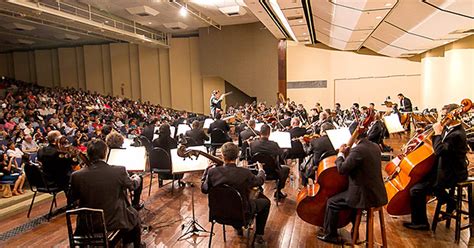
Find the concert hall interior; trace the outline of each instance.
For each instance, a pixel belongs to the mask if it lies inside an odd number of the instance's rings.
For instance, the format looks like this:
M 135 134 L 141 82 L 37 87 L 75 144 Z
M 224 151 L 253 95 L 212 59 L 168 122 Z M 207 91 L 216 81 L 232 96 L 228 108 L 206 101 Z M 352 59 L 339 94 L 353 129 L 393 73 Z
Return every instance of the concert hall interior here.
M 383 247 L 474 247 L 474 97 L 474 0 L 0 0 L 0 224 L 0 247 Z

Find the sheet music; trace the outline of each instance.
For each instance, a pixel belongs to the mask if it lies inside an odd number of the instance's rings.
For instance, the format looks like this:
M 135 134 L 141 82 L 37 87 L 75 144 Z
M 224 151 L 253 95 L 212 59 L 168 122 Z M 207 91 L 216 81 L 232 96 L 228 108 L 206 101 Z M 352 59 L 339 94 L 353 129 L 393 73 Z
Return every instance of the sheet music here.
M 189 125 L 185 124 L 179 124 L 178 127 L 177 131 L 176 136 L 180 136 L 178 135 L 183 134 L 183 135 L 187 132 L 185 131 L 191 130 L 191 127 Z
M 328 130 L 326 132 L 332 144 L 335 149 L 339 149 L 342 144 L 347 144 L 349 141 L 351 137 L 351 134 L 348 128 L 344 128 Z
M 107 161 L 108 164 L 118 166 L 124 166 L 127 171 L 132 171 L 141 172 L 145 171 L 146 163 L 146 151 L 145 147 L 128 147 L 125 149 L 110 149 L 109 154 Z
M 176 129 L 174 126 L 170 126 L 170 137 L 173 138 L 174 138 Z M 158 135 L 157 133 L 159 129 L 159 127 L 155 127 L 153 136 L 153 140 L 151 141 L 153 141 L 159 137 L 159 133 Z
M 395 133 L 404 132 L 405 130 L 401 124 L 398 115 L 394 113 L 392 113 L 392 114 L 388 116 L 384 116 L 384 122 L 386 126 L 389 133 Z
M 264 124 L 265 123 L 256 123 L 256 126 L 254 130 L 258 131 L 259 133 L 261 129 L 261 128 Z
M 209 129 L 210 125 L 210 124 L 214 122 L 214 120 L 210 118 L 206 119 L 205 119 L 203 126 L 203 129 Z
M 194 156 L 191 160 L 191 158 L 183 158 L 178 156 L 177 153 L 177 149 L 170 149 L 172 164 L 172 171 L 174 174 L 179 173 L 199 171 L 201 171 L 205 170 L 208 166 L 208 160 L 205 156 L 200 156 L 196 159 Z M 207 153 L 207 149 L 203 146 L 193 146 L 188 148 L 188 149 L 199 150 Z
M 127 148 L 132 146 L 130 145 L 134 143 L 133 139 L 131 139 L 125 138 L 124 141 L 123 145 L 122 143 L 122 148 Z
M 280 147 L 281 148 L 285 149 L 288 148 L 292 148 L 291 143 L 291 136 L 289 132 L 288 132 L 274 131 L 276 132 L 272 132 L 269 137 L 269 140 L 276 142 Z

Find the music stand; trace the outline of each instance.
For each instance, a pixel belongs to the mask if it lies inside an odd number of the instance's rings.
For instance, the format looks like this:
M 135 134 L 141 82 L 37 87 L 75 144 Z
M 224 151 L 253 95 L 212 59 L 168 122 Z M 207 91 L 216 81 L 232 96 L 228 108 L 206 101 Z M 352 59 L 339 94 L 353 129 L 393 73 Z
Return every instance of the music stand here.
M 177 153 L 177 149 L 171 149 L 170 153 L 172 161 L 172 174 L 179 173 L 191 172 L 204 171 L 208 167 L 207 158 L 201 156 L 195 159 L 178 157 Z M 192 219 L 187 225 L 186 231 L 178 238 L 178 241 L 181 241 L 202 233 L 211 233 L 206 230 L 198 223 L 195 214 L 194 185 L 191 181 L 190 185 L 191 187 L 191 193 Z M 206 153 L 207 149 L 203 146 L 195 146 L 191 148 L 194 150 L 200 150 Z M 183 231 L 185 227 L 183 224 Z

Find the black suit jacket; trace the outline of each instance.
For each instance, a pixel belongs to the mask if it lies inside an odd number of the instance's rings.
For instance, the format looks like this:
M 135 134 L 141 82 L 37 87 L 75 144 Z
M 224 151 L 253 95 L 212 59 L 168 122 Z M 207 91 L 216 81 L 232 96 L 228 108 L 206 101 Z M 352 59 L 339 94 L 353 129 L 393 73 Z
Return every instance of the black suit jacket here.
M 284 164 L 283 151 L 276 142 L 261 138 L 260 140 L 256 140 L 251 143 L 250 148 L 251 154 L 252 156 L 256 154 L 257 153 L 261 153 L 268 154 L 274 156 L 279 156 L 280 164 Z
M 166 135 L 160 135 L 159 137 L 152 142 L 154 148 L 155 147 L 159 147 L 163 149 L 169 153 L 167 154 L 170 154 L 170 150 L 176 148 L 177 148 L 177 141 L 174 139 Z
M 400 101 L 400 110 L 404 112 L 411 112 L 412 110 L 412 104 L 410 99 L 405 97 L 401 100 Z
M 227 122 L 223 120 L 215 120 L 214 122 L 210 124 L 209 129 L 206 131 L 210 134 L 214 129 L 220 129 L 226 133 L 230 130 L 230 128 Z
M 214 187 L 224 184 L 226 184 L 235 189 L 238 190 L 242 197 L 244 202 L 244 206 L 248 212 L 255 212 L 255 203 L 249 200 L 250 191 L 253 187 L 262 186 L 265 180 L 265 172 L 261 169 L 256 176 L 249 170 L 245 168 L 238 167 L 234 164 L 227 164 L 227 165 L 215 167 L 206 170 L 203 175 L 203 179 L 201 187 L 201 191 L 206 194 Z
M 133 190 L 139 187 L 139 181 L 131 180 L 124 166 L 111 166 L 101 160 L 90 166 L 85 167 L 80 170 L 73 173 L 71 177 L 71 195 L 75 201 L 78 200 L 80 207 L 103 209 L 107 230 L 111 230 L 123 229 L 130 230 L 140 223 L 138 212 L 129 205 L 126 194 L 126 189 Z
M 152 141 L 153 140 L 155 125 L 150 125 L 146 126 L 143 130 L 142 135 L 146 137 L 149 141 Z
M 291 118 L 287 118 L 287 119 L 280 120 L 280 124 L 281 123 L 283 127 L 289 127 L 291 124 Z M 281 127 L 280 125 L 277 126 Z
M 205 140 L 206 141 L 209 140 L 209 136 L 206 134 L 202 128 L 196 128 L 198 129 L 194 129 L 186 131 L 185 136 L 188 137 L 192 138 L 195 142 L 196 140 L 196 145 L 203 145 Z
M 335 150 L 332 145 L 328 136 L 326 135 L 325 135 L 318 138 L 312 140 L 306 150 L 307 155 L 313 154 L 313 165 L 318 166 L 321 159 L 321 156 L 325 153 L 334 152 L 335 154 Z
M 252 133 L 252 129 L 251 131 L 250 128 L 245 129 L 244 131 L 240 132 L 240 137 L 241 141 L 243 141 L 247 140 L 252 137 L 256 136 L 255 134 L 259 135 L 259 132 L 255 130 L 254 129 Z
M 369 126 L 368 134 L 367 132 L 368 140 L 369 140 L 377 144 L 381 144 L 384 136 L 384 130 L 383 123 L 379 120 L 378 120 L 374 122 Z
M 336 165 L 340 174 L 349 176 L 349 185 L 346 199 L 349 206 L 353 208 L 360 208 L 379 207 L 385 205 L 388 201 L 381 171 L 381 153 L 378 145 L 366 139 L 362 139 L 356 147 L 351 149 L 349 155 L 345 159 L 340 155 L 336 160 Z
M 436 167 L 435 165 L 436 172 L 435 185 L 445 188 L 450 187 L 461 181 L 465 180 L 468 176 L 468 172 L 467 168 L 468 164 L 466 156 L 468 151 L 466 133 L 464 129 L 460 124 L 450 130 L 446 128 L 441 135 L 433 135 L 432 138 L 433 147 L 437 158 Z
M 289 132 L 292 139 L 294 138 L 298 138 L 305 135 L 306 133 L 306 129 L 301 127 L 294 127 L 290 129 Z
M 51 144 L 46 147 L 42 148 L 38 151 L 37 159 L 42 163 L 42 170 L 46 175 L 48 180 L 55 182 L 60 188 L 67 189 L 69 185 L 70 177 L 72 170 L 72 166 L 75 164 L 72 159 L 66 158 L 60 158 L 60 154 L 57 148 Z

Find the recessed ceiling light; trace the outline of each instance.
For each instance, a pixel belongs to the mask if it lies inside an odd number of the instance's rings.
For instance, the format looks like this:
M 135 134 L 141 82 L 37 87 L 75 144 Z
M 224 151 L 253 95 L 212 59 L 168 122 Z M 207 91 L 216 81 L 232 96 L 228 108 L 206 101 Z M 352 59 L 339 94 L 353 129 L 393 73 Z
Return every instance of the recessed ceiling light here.
M 183 17 L 187 16 L 187 11 L 185 7 L 182 7 L 179 12 L 182 17 L 183 15 Z
M 306 35 L 308 33 L 303 33 L 303 35 Z
M 388 7 L 392 6 L 392 3 L 386 3 L 385 6 Z
M 151 23 L 153 22 L 148 22 L 149 25 L 153 24 Z
M 108 19 L 107 21 L 106 19 L 105 23 L 109 23 Z
M 377 16 L 376 19 L 382 19 L 382 16 Z
M 299 23 L 303 23 L 303 20 L 299 20 Z
M 360 39 L 359 41 L 364 41 L 364 39 Z

